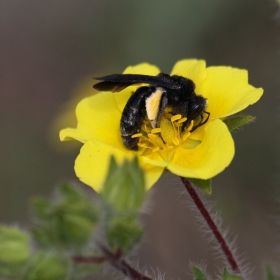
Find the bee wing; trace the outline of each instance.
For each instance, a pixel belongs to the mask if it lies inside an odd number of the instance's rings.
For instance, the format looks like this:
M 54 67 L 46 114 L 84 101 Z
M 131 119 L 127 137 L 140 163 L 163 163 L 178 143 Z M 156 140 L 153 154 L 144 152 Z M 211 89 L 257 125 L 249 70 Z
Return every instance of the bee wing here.
M 107 91 L 118 92 L 122 90 L 131 85 L 136 84 L 144 83 L 148 84 L 167 88 L 172 89 L 176 89 L 177 85 L 173 82 L 171 77 L 166 74 L 162 74 L 165 76 L 154 76 L 135 74 L 112 74 L 110 75 L 97 78 L 93 78 L 96 80 L 100 80 L 103 81 L 98 83 L 93 86 L 93 87 L 99 91 Z

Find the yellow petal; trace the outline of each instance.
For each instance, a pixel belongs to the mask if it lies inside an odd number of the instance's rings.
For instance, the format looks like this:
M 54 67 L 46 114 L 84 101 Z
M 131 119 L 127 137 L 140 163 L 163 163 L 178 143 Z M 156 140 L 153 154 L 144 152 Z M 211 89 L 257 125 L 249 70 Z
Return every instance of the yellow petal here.
M 228 116 L 236 113 L 244 109 L 248 106 L 253 104 L 259 100 L 263 93 L 263 89 L 259 88 L 255 88 L 248 84 L 248 71 L 230 67 L 219 66 L 221 67 L 210 67 L 206 69 L 207 73 L 207 80 L 206 78 L 207 90 L 204 95 L 208 100 L 208 105 L 206 110 L 211 113 L 209 121 L 213 118 L 220 118 Z
M 173 161 L 166 167 L 173 173 L 181 176 L 202 179 L 208 179 L 213 177 L 225 169 L 230 163 L 234 155 L 234 143 L 232 137 L 225 124 L 220 120 L 218 119 L 211 122 L 205 129 L 205 134 L 202 143 L 193 149 L 187 149 L 179 148 L 176 152 Z
M 139 157 L 139 162 L 142 169 L 143 167 L 145 178 L 146 188 L 147 190 L 151 188 L 158 180 L 161 176 L 165 168 L 163 167 L 152 165 L 148 164 L 144 162 L 142 157 Z
M 81 181 L 90 186 L 98 192 L 100 191 L 105 180 L 108 171 L 109 163 L 112 154 L 115 158 L 119 165 L 126 159 L 132 159 L 137 153 L 130 151 L 125 152 L 105 143 L 95 140 L 86 142 L 81 149 L 80 153 L 76 160 L 75 165 L 75 171 L 77 176 Z M 140 166 L 144 169 L 145 177 L 145 181 L 147 189 L 151 187 L 158 179 L 161 175 L 163 171 L 163 168 L 160 168 L 146 164 L 142 163 L 140 158 Z
M 154 65 L 147 63 L 141 63 L 133 66 L 129 66 L 124 70 L 123 74 L 139 74 L 150 75 L 154 76 L 157 75 L 160 71 L 158 67 Z
M 195 89 L 196 94 L 201 95 L 203 95 L 205 91 L 205 85 L 204 81 L 206 78 L 206 63 L 204 60 L 190 59 L 185 59 L 177 62 L 174 66 L 171 72 L 171 75 L 179 75 L 190 79 L 194 82 L 196 86 L 196 91 Z
M 165 167 L 173 173 L 180 176 L 193 178 L 206 179 L 212 178 L 229 165 L 234 155 L 234 143 L 230 133 L 225 125 L 221 120 L 217 119 L 212 122 L 207 126 L 206 126 L 204 139 L 201 144 L 197 145 L 194 149 L 186 149 L 182 147 L 178 147 L 175 151 L 174 159 L 169 163 L 162 161 L 160 156 L 156 154 L 153 154 L 143 160 L 148 163 L 158 166 Z
M 126 150 L 122 142 L 120 132 L 119 130 L 120 126 L 120 121 L 121 113 L 117 107 L 114 95 L 114 93 L 108 92 L 103 92 L 88 98 L 83 99 L 78 105 L 76 109 L 76 113 L 78 124 L 77 128 L 74 129 L 70 128 L 65 129 L 60 132 L 60 137 L 62 141 L 73 139 L 80 141 L 84 143 L 92 139 L 99 139 L 99 140 L 112 145 L 121 149 Z
M 163 160 L 159 153 L 155 152 L 156 153 L 149 154 L 148 156 L 144 156 L 140 157 L 143 162 L 147 164 L 157 166 L 163 168 L 167 168 L 165 167 L 169 164 Z

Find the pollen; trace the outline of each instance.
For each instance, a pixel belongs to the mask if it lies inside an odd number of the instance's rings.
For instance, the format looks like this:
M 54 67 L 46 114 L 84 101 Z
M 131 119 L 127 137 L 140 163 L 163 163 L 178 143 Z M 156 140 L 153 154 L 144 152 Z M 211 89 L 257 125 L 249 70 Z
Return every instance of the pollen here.
M 193 121 L 187 124 L 187 118 L 179 114 L 174 115 L 168 112 L 164 112 L 160 122 L 160 127 L 156 128 L 153 127 L 150 120 L 147 118 L 145 119 L 141 129 L 141 132 L 136 134 L 132 135 L 132 138 L 139 138 L 138 146 L 140 151 L 143 155 L 147 155 L 153 153 L 158 153 L 163 159 L 167 161 L 171 161 L 174 155 L 174 151 L 177 147 L 181 145 L 187 140 L 191 133 L 190 132 L 193 126 Z
M 149 119 L 152 123 L 153 126 L 156 119 L 158 112 L 162 96 L 164 90 L 161 88 L 157 88 L 157 90 L 149 96 L 146 100 L 146 106 L 148 120 Z

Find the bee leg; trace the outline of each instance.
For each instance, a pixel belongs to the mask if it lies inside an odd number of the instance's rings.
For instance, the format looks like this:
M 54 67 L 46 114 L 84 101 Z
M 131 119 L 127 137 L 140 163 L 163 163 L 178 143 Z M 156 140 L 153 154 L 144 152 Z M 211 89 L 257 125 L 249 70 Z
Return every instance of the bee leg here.
M 202 113 L 201 118 L 202 118 L 201 121 L 200 126 L 206 123 L 208 120 L 210 116 L 210 113 L 205 111 L 202 112 L 208 115 L 207 116 L 205 120 L 203 122 L 203 118 L 204 116 Z
M 204 112 L 200 115 L 200 119 L 201 118 L 199 123 L 195 126 L 192 128 L 191 132 L 192 132 L 198 128 L 199 127 L 205 124 L 208 120 L 210 116 L 210 113 L 205 111 L 202 111 Z M 203 113 L 207 114 L 207 116 L 205 120 L 203 121 L 204 116 Z

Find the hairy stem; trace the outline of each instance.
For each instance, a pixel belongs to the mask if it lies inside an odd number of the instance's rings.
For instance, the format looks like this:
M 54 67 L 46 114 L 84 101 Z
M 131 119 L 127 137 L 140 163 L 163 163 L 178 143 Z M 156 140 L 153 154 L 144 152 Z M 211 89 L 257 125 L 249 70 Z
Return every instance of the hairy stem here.
M 181 179 L 184 185 L 196 206 L 208 225 L 210 229 L 215 237 L 225 255 L 228 262 L 232 270 L 236 273 L 240 273 L 240 270 L 234 256 L 229 247 L 218 227 L 215 223 L 202 201 L 190 182 L 185 178 L 181 177 Z
M 126 262 L 125 261 L 120 259 L 121 255 L 121 254 L 120 250 L 115 253 L 111 252 L 107 247 L 100 243 L 95 244 L 103 254 L 103 256 L 101 257 L 90 257 L 76 256 L 72 257 L 72 261 L 79 263 L 85 263 L 89 264 L 90 263 L 94 264 L 101 263 L 106 261 L 110 263 L 116 269 L 121 272 L 132 280 L 152 280 L 152 279 L 148 277 L 143 275 L 139 272 L 133 268 Z
M 121 260 L 119 254 L 114 254 L 107 248 L 103 245 L 101 244 L 97 244 L 98 247 L 102 252 L 107 259 L 111 264 L 114 267 L 128 277 L 133 280 L 152 280 L 152 279 L 148 277 L 143 275 L 130 266 L 123 260 Z

